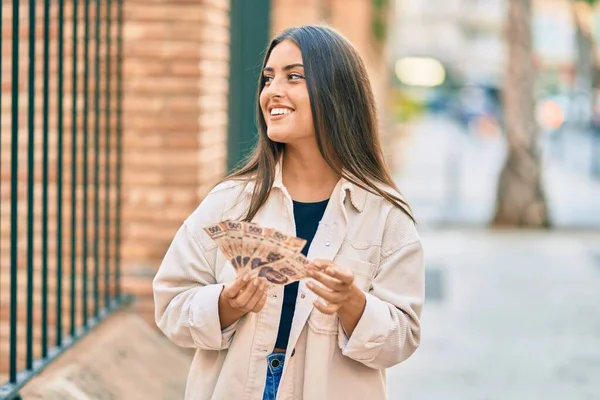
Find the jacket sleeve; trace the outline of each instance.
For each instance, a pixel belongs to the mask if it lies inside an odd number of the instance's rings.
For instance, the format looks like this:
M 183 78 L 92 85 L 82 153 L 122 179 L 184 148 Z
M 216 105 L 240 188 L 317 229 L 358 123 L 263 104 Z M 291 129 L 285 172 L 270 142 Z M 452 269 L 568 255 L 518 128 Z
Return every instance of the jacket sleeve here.
M 388 368 L 405 360 L 414 353 L 420 342 L 421 333 L 419 320 L 424 300 L 424 272 L 423 249 L 412 220 L 408 228 L 414 232 L 395 232 L 399 226 L 392 227 L 387 235 L 394 234 L 384 238 L 381 263 L 370 290 L 366 295 L 365 310 L 350 338 L 344 332 L 341 322 L 339 326 L 339 344 L 343 354 L 369 367 L 379 369 Z M 385 244 L 391 240 L 396 241 L 396 247 Z M 406 228 L 408 222 L 400 224 Z
M 183 224 L 177 232 L 165 256 L 153 281 L 153 289 L 155 308 L 155 321 L 163 333 L 178 346 L 211 350 L 227 349 L 232 341 L 238 322 L 221 331 L 218 309 L 218 300 L 224 284 L 218 284 L 215 278 L 215 266 L 217 255 L 217 247 L 204 232 L 202 228 L 221 216 L 223 206 L 216 208 L 210 199 L 202 204 Z

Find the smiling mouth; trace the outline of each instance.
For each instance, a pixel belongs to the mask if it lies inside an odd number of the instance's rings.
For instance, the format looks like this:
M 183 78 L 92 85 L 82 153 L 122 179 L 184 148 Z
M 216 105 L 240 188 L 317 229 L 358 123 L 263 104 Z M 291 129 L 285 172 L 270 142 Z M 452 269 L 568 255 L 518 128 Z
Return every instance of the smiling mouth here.
M 282 118 L 294 112 L 294 110 L 287 108 L 273 108 L 270 112 L 270 114 L 269 114 L 271 118 L 275 118 L 279 117 Z

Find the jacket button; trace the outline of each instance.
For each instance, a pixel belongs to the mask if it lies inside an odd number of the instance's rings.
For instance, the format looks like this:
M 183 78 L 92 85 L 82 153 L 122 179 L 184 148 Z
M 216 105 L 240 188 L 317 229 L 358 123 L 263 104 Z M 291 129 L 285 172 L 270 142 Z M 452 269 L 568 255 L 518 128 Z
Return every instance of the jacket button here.
M 332 244 L 331 243 L 330 241 L 326 241 L 325 244 L 326 247 L 328 247 Z
M 304 299 L 306 297 L 305 293 L 301 293 L 300 297 L 302 298 L 300 299 Z

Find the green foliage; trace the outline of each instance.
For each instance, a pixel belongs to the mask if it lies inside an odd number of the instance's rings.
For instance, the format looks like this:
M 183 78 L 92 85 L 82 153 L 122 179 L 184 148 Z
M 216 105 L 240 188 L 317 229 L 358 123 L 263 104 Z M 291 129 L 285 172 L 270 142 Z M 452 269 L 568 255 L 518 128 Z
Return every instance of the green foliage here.
M 378 42 L 383 42 L 386 36 L 386 25 L 384 21 L 380 18 L 373 18 L 372 25 L 372 31 L 373 35 Z
M 596 6 L 594 5 L 598 4 L 598 0 L 574 0 L 572 1 L 579 2 L 583 2 L 589 4 L 591 6 Z
M 372 0 L 373 8 L 373 17 L 371 25 L 372 25 L 372 33 L 377 42 L 382 42 L 385 40 L 387 33 L 387 22 L 386 15 L 388 11 L 388 6 L 389 0 Z

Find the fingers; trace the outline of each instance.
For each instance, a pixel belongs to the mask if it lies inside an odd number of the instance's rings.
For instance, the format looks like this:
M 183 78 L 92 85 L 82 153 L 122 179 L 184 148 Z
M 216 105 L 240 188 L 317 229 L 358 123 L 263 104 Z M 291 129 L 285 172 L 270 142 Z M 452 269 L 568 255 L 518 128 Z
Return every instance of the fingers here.
M 335 291 L 342 291 L 346 290 L 346 284 L 339 280 L 323 272 L 314 270 L 307 271 L 308 276 L 316 280 L 324 285 L 328 288 Z
M 321 312 L 324 314 L 330 315 L 336 313 L 339 309 L 341 305 L 342 304 L 325 304 L 322 302 L 317 300 L 313 303 L 315 307 L 316 308 Z
M 322 286 L 313 282 L 307 282 L 307 287 L 323 300 L 327 303 L 318 300 L 314 302 L 315 308 L 325 314 L 332 314 L 338 311 L 343 304 L 349 297 L 354 280 L 354 276 L 351 271 L 347 271 L 335 266 L 331 261 L 325 260 L 315 260 L 314 265 L 315 267 L 309 270 L 307 274 L 316 281 L 322 284 Z
M 239 275 L 234 281 L 224 287 L 223 294 L 226 298 L 231 299 L 235 298 L 241 290 L 245 288 L 250 281 L 250 277 L 247 273 Z
M 232 300 L 232 304 L 234 307 L 244 311 L 249 311 L 262 297 L 264 293 L 264 289 L 265 285 L 258 278 L 254 278 L 251 282 L 249 282 L 243 290 Z
M 351 285 L 354 281 L 354 274 L 350 271 L 337 267 L 332 261 L 319 259 L 314 261 L 314 265 L 317 267 L 312 270 L 319 271 L 339 280 L 347 285 Z
M 339 303 L 345 300 L 346 296 L 345 292 L 341 292 L 333 291 L 329 289 L 315 284 L 311 282 L 307 282 L 307 287 L 316 294 L 323 299 L 329 303 Z
M 354 281 L 354 274 L 350 271 L 342 269 L 334 266 L 330 266 L 325 269 L 325 273 L 330 276 L 337 279 L 342 282 L 346 285 L 351 285 Z
M 260 312 L 266 303 L 267 301 L 267 292 L 265 292 L 262 297 L 258 301 L 252 308 L 251 311 L 255 313 L 256 313 Z
M 318 269 L 323 270 L 327 267 L 329 266 L 333 266 L 334 265 L 332 261 L 323 259 L 315 259 L 313 263 Z

